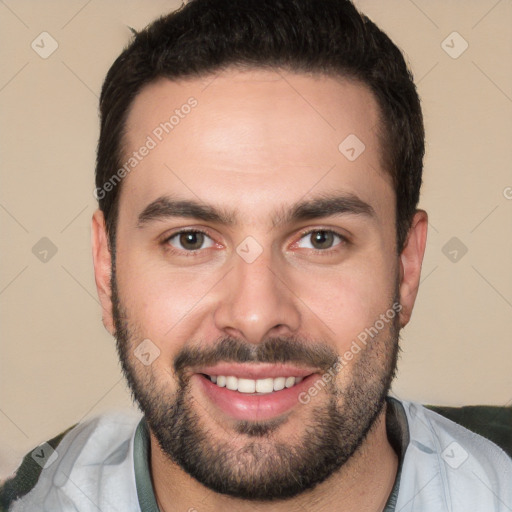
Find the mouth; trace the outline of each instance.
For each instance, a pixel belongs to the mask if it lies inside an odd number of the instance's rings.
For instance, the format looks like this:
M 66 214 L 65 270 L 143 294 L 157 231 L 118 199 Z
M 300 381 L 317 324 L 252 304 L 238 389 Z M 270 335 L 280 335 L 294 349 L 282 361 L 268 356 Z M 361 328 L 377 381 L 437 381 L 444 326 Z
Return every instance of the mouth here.
M 271 377 L 258 379 L 238 378 L 234 376 L 216 375 L 210 375 L 204 374 L 204 376 L 219 387 L 245 394 L 249 394 L 264 395 L 291 388 L 303 381 L 304 377 L 286 376 L 280 376 L 275 378 Z
M 193 385 L 196 386 L 203 399 L 211 404 L 215 408 L 231 419 L 250 421 L 262 421 L 276 418 L 285 414 L 289 414 L 296 408 L 302 405 L 299 400 L 299 395 L 307 389 L 318 374 L 312 369 L 298 368 L 285 365 L 272 365 L 262 364 L 252 365 L 246 364 L 234 365 L 221 364 L 210 368 L 203 368 L 192 376 Z

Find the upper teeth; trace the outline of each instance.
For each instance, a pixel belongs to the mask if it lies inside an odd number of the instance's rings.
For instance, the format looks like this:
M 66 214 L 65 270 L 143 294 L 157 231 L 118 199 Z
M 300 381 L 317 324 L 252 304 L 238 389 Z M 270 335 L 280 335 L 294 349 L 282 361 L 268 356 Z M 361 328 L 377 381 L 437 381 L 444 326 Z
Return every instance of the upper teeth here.
M 237 391 L 243 393 L 268 393 L 281 390 L 285 388 L 289 388 L 299 383 L 303 380 L 303 377 L 287 377 L 267 378 L 254 380 L 252 379 L 239 378 L 232 376 L 220 376 L 209 376 L 212 382 L 216 383 L 220 387 L 225 387 L 230 390 Z

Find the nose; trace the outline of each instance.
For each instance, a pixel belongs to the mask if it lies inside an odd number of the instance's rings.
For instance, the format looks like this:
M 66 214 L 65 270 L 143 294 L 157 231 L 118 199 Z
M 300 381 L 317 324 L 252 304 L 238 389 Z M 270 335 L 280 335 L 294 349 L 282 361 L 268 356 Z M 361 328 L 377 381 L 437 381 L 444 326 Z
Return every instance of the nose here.
M 280 336 L 287 337 L 297 332 L 300 326 L 301 317 L 298 305 L 300 301 L 293 292 L 286 278 L 284 270 L 272 263 L 269 251 L 265 251 L 252 263 L 247 262 L 236 254 L 233 256 L 234 268 L 227 276 L 222 285 L 222 291 L 214 317 L 216 327 L 228 335 L 243 339 L 248 342 L 255 344 L 260 343 L 270 336 Z

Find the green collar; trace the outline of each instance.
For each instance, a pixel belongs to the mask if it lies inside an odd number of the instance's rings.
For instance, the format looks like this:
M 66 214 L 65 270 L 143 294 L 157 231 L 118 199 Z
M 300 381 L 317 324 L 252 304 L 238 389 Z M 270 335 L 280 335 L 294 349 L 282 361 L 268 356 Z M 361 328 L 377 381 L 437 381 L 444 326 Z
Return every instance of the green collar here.
M 144 416 L 137 426 L 134 439 L 134 467 L 137 493 L 139 501 L 139 505 L 142 512 L 159 512 L 152 485 L 150 469 L 150 440 L 148 427 Z M 394 512 L 399 490 L 400 479 L 404 455 L 409 442 L 409 430 L 406 415 L 402 404 L 396 399 L 388 397 L 387 406 L 386 426 L 389 440 L 399 457 L 399 466 L 394 486 L 383 512 Z
M 141 512 L 159 512 L 159 508 L 157 504 L 152 485 L 150 469 L 150 440 L 148 427 L 144 415 L 136 429 L 134 440 L 134 467 L 137 493 Z
M 398 469 L 394 485 L 383 512 L 393 512 L 395 511 L 399 490 L 402 470 L 405 453 L 410 441 L 410 437 L 407 417 L 403 406 L 401 402 L 391 397 L 387 397 L 386 428 L 389 442 L 397 454 L 399 459 Z

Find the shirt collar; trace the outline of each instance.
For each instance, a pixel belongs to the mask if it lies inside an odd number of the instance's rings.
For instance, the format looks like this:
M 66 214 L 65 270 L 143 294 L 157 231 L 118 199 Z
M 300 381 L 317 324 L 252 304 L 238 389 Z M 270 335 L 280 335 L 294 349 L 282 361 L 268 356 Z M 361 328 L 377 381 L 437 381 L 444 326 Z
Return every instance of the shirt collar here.
M 404 457 L 410 441 L 410 435 L 407 417 L 403 406 L 401 402 L 389 396 L 387 399 L 386 424 L 386 429 L 389 442 L 397 454 L 399 462 L 394 485 L 383 512 L 395 512 L 396 504 L 398 497 Z

